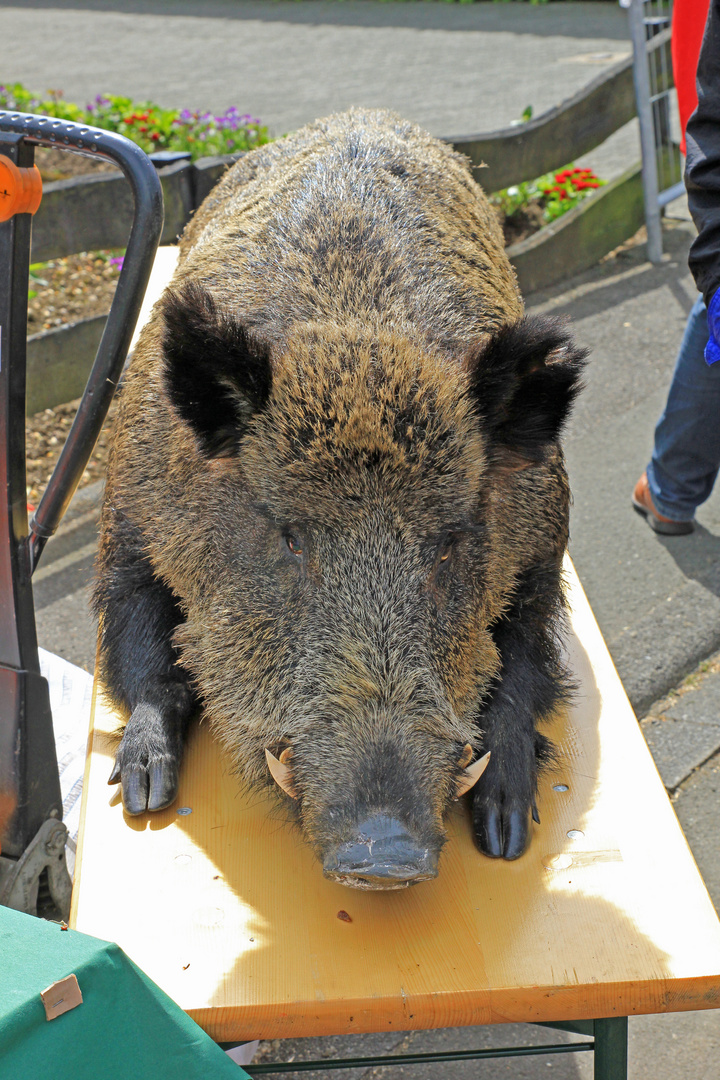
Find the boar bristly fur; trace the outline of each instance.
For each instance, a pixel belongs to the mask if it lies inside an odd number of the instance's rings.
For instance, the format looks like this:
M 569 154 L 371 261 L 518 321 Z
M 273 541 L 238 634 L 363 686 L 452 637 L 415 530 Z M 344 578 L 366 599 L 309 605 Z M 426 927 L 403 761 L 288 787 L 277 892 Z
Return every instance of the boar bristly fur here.
M 200 704 L 241 782 L 272 785 L 264 751 L 283 758 L 301 828 L 329 872 L 363 841 L 361 822 L 391 830 L 387 850 L 404 852 L 397 866 L 331 871 L 336 878 L 363 887 L 393 887 L 430 876 L 444 837 L 443 817 L 469 756 L 491 751 L 490 764 L 472 792 L 477 843 L 487 855 L 516 858 L 529 842 L 538 770 L 553 750 L 537 727 L 567 694 L 558 640 L 563 614 L 560 561 L 567 541 L 568 488 L 558 439 L 576 392 L 584 355 L 558 320 L 525 317 L 493 211 L 460 157 L 418 129 L 387 113 L 355 111 L 311 125 L 295 135 L 250 153 L 230 170 L 185 231 L 176 275 L 142 334 L 122 392 L 106 489 L 95 601 L 101 620 L 101 677 L 128 720 L 112 779 L 121 783 L 128 813 L 160 808 L 174 800 L 187 721 Z

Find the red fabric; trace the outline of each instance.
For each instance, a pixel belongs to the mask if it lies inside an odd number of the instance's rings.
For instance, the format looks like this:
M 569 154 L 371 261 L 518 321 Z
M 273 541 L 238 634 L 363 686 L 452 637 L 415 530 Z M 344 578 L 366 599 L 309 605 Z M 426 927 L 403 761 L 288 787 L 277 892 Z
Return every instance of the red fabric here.
M 682 135 L 680 144 L 682 153 L 686 154 L 685 133 L 688 120 L 697 105 L 696 74 L 699 54 L 709 8 L 709 0 L 674 0 L 672 28 L 672 65 L 677 93 Z

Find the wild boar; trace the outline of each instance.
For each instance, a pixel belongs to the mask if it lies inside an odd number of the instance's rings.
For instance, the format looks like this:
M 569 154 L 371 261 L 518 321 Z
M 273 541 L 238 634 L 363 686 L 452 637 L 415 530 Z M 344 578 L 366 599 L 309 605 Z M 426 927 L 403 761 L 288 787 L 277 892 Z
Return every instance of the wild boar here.
M 416 127 L 385 111 L 352 111 L 316 123 L 246 156 L 227 173 L 184 232 L 177 272 L 142 334 L 122 391 L 104 503 L 95 602 L 101 625 L 100 675 L 127 721 L 110 782 L 120 782 L 128 814 L 164 808 L 175 799 L 185 736 L 192 713 L 201 707 L 241 783 L 280 782 L 328 877 L 362 888 L 395 888 L 436 876 L 447 808 L 476 778 L 489 751 L 489 766 L 472 793 L 476 843 L 487 856 L 515 859 L 526 849 L 535 816 L 537 774 L 552 748 L 537 726 L 564 700 L 567 683 L 558 642 L 563 613 L 561 561 L 567 539 L 569 491 L 558 438 L 576 392 L 584 356 L 562 323 L 526 316 L 494 212 L 463 158 Z

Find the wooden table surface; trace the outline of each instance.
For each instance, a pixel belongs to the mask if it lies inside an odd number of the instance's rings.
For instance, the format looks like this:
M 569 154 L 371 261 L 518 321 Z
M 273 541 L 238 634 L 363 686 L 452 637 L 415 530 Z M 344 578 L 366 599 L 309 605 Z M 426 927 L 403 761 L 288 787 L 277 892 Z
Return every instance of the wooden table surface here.
M 202 723 L 193 730 L 176 805 L 162 812 L 129 819 L 123 814 L 118 789 L 107 786 L 118 722 L 98 697 L 90 737 L 71 924 L 80 931 L 114 941 L 215 1039 L 223 1041 L 441 1027 L 502 1022 L 558 1020 L 720 1007 L 720 925 L 572 566 L 567 567 L 573 611 L 569 655 L 580 688 L 573 706 L 553 724 L 561 752 L 559 768 L 542 781 L 539 804 L 542 821 L 525 856 L 513 864 L 482 857 L 473 846 L 467 807 L 453 811 L 437 880 L 390 893 L 352 890 L 324 879 L 319 864 L 275 800 L 242 794 Z

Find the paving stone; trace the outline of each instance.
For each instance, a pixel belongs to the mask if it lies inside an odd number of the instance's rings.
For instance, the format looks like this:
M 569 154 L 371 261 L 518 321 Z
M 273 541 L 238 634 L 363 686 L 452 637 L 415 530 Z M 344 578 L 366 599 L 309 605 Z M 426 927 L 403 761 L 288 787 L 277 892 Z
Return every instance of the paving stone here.
M 675 703 L 666 711 L 666 715 L 680 721 L 687 721 L 697 724 L 707 724 L 720 725 L 720 672 L 714 672 L 705 676 L 697 687 L 689 690 L 677 699 Z
M 97 532 L 102 484 L 97 483 L 77 492 L 55 536 L 50 539 L 43 553 L 33 584 L 38 642 L 40 646 L 91 672 L 94 668 L 97 640 L 97 624 L 89 609 L 90 588 L 97 541 Z
M 696 768 L 720 749 L 720 720 L 715 723 L 705 723 L 666 714 L 661 717 L 655 717 L 644 720 L 641 726 L 664 784 L 668 790 L 674 790 Z
M 295 1062 L 390 1054 L 394 1048 L 403 1043 L 406 1033 L 400 1032 L 384 1032 L 373 1034 L 336 1036 L 280 1040 L 269 1040 L 262 1042 L 254 1059 L 255 1063 L 278 1062 L 289 1062 L 288 1072 L 271 1074 L 281 1080 L 300 1080 L 309 1074 L 293 1070 L 290 1063 Z M 359 1080 L 369 1074 L 365 1066 L 341 1071 L 325 1070 L 313 1071 L 310 1075 L 317 1080 L 334 1080 L 340 1075 L 348 1080 Z
M 638 578 L 622 602 L 628 625 L 617 633 L 606 633 L 606 640 L 626 691 L 638 716 L 644 715 L 655 700 L 676 686 L 697 664 L 720 647 L 720 598 L 698 581 L 685 579 L 673 564 L 672 556 L 668 559 L 649 552 L 645 563 L 638 562 Z M 657 596 L 654 604 L 643 604 L 642 583 L 654 579 L 668 590 L 668 597 Z M 656 536 L 636 514 L 628 526 L 639 531 L 641 543 Z M 621 577 L 619 573 L 605 589 L 619 599 Z M 583 559 L 578 569 L 582 581 L 585 564 Z M 663 562 L 662 569 L 650 564 Z
M 720 1009 L 680 1013 L 631 1017 L 629 1023 L 628 1076 L 636 1080 L 718 1080 L 720 1053 Z
M 675 810 L 716 909 L 720 912 L 720 754 L 716 756 L 695 772 L 682 784 L 673 801 Z

